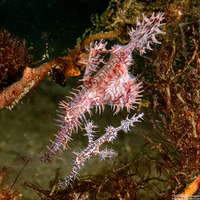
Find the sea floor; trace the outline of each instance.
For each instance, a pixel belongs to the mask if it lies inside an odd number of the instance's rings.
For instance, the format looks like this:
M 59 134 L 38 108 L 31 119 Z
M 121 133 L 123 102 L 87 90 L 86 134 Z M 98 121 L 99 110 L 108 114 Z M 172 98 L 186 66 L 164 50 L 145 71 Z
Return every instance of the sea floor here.
M 24 182 L 40 185 L 43 189 L 50 189 L 49 182 L 53 180 L 57 169 L 60 168 L 60 173 L 59 178 L 63 179 L 65 176 L 69 175 L 73 164 L 74 155 L 72 151 L 79 151 L 87 146 L 87 137 L 83 136 L 83 132 L 79 129 L 79 133 L 74 133 L 72 137 L 73 141 L 69 143 L 71 150 L 63 151 L 65 152 L 61 155 L 62 160 L 55 158 L 51 164 L 41 164 L 41 163 L 37 155 L 47 150 L 46 146 L 50 146 L 51 142 L 49 140 L 53 140 L 59 128 L 56 124 L 57 114 L 56 110 L 58 110 L 60 100 L 65 100 L 65 96 L 69 94 L 69 90 L 77 86 L 78 77 L 68 79 L 66 87 L 62 87 L 52 82 L 50 78 L 48 79 L 37 88 L 31 92 L 18 104 L 11 110 L 6 109 L 0 110 L 0 169 L 2 169 L 5 165 L 8 169 L 3 182 L 4 185 L 12 185 L 17 176 L 29 158 L 31 158 L 30 162 L 26 166 L 21 173 L 15 184 L 14 188 L 20 191 L 23 195 L 23 199 L 37 199 L 37 194 L 31 189 L 23 186 Z M 112 144 L 108 144 L 108 147 L 112 147 L 118 154 L 117 159 L 123 162 L 127 162 L 133 158 L 135 154 L 139 152 L 145 142 L 142 138 L 138 136 L 142 134 L 141 126 L 138 122 L 129 134 L 122 133 L 121 131 L 117 138 Z M 126 110 L 114 116 L 110 107 L 106 106 L 105 112 L 100 115 L 97 113 L 92 116 L 92 120 L 100 127 L 97 136 L 102 135 L 106 126 L 111 125 L 115 127 L 119 126 L 121 121 L 126 117 Z M 99 163 L 100 158 L 93 158 L 88 161 L 80 172 L 81 176 L 93 176 L 106 173 L 110 170 L 116 159 L 103 161 Z M 129 116 L 137 111 L 133 111 Z

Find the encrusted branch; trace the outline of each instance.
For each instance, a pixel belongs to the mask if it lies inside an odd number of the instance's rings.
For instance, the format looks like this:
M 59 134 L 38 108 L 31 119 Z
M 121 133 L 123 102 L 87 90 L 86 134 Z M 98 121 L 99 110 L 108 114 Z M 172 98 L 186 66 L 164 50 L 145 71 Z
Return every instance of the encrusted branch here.
M 23 73 L 23 75 L 21 79 L 1 91 L 0 92 L 0 110 L 5 107 L 12 109 L 14 105 L 18 103 L 30 90 L 36 87 L 49 75 L 53 74 L 53 72 L 57 69 L 55 68 L 60 68 L 61 62 L 61 61 L 64 62 L 62 58 L 60 58 L 52 61 L 48 63 L 45 63 L 35 68 L 26 67 Z M 67 77 L 72 76 L 76 76 L 80 75 L 80 71 L 76 67 L 72 68 L 66 67 L 64 72 L 64 76 Z

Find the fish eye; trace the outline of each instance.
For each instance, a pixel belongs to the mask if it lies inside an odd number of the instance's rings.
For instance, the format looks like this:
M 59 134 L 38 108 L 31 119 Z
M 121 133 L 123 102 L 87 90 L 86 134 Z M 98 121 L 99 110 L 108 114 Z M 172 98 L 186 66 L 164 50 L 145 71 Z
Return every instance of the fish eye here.
M 72 121 L 72 117 L 71 116 L 67 114 L 65 117 L 65 121 L 67 122 L 71 122 Z

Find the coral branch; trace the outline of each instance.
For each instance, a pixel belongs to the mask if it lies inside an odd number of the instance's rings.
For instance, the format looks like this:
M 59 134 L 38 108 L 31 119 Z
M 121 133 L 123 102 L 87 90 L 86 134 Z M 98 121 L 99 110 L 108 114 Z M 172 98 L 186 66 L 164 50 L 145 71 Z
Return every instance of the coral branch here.
M 55 68 L 59 68 L 62 58 L 58 58 L 60 60 L 56 59 L 48 63 L 45 63 L 40 66 L 36 68 L 32 68 L 26 67 L 23 73 L 23 75 L 21 79 L 1 91 L 0 92 L 0 110 L 5 107 L 7 106 L 7 108 L 12 109 L 14 106 L 16 104 L 32 89 L 38 86 L 48 75 L 52 74 L 55 69 Z M 64 74 L 65 77 L 74 76 L 76 76 L 80 75 L 80 71 L 78 69 L 74 68 L 66 68 Z
M 48 73 L 50 73 L 51 69 L 48 64 L 44 64 L 40 66 L 41 67 L 30 69 L 32 68 L 27 67 L 24 71 L 23 76 L 20 81 L 16 82 L 10 86 L 0 92 L 0 109 L 4 108 L 4 107 L 9 105 L 10 110 L 15 104 L 19 102 L 19 100 L 23 97 L 33 88 L 37 86 L 40 82 L 44 80 Z
M 176 195 L 175 200 L 189 200 L 192 195 L 198 190 L 200 183 L 200 174 L 191 184 L 187 186 L 185 190 L 182 194 Z

